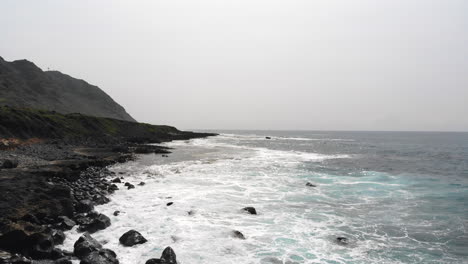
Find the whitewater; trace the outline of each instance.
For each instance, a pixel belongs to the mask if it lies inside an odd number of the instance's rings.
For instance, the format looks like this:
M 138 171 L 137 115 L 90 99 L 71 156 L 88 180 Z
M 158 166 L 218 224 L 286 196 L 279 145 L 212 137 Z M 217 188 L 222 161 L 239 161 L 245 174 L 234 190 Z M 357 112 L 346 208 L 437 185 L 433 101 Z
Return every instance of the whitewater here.
M 115 251 L 121 264 L 144 263 L 149 259 L 159 257 L 166 246 L 172 246 L 180 263 L 365 263 L 467 263 L 464 248 L 468 245 L 466 203 L 457 200 L 466 198 L 468 187 L 465 177 L 454 176 L 444 180 L 444 186 L 436 186 L 436 190 L 457 194 L 452 205 L 448 199 L 442 210 L 448 210 L 453 206 L 460 206 L 459 210 L 442 212 L 431 211 L 430 201 L 422 194 L 434 190 L 438 177 L 431 173 L 415 173 L 409 169 L 405 172 L 386 170 L 392 163 L 377 165 L 385 168 L 379 170 L 366 156 L 370 149 L 383 148 L 376 142 L 365 141 L 353 135 L 280 133 L 267 140 L 262 133 L 230 133 L 208 138 L 170 142 L 163 145 L 173 148 L 167 158 L 155 154 L 143 155 L 131 162 L 114 165 L 109 169 L 124 178 L 108 204 L 97 206 L 96 211 L 111 217 L 111 226 L 92 235 L 106 247 Z M 149 242 L 127 248 L 119 244 L 119 237 L 130 229 L 138 230 Z M 73 244 L 81 234 L 75 228 L 67 234 L 63 249 L 73 250 Z M 241 209 L 248 206 L 255 207 L 258 215 L 250 215 Z M 244 234 L 245 240 L 232 236 L 234 229 Z M 347 237 L 348 244 L 337 243 L 336 237 Z M 134 184 L 137 188 L 128 190 L 122 185 L 126 182 Z M 113 216 L 113 211 L 121 211 L 118 216 Z M 309 181 L 317 187 L 305 186 Z

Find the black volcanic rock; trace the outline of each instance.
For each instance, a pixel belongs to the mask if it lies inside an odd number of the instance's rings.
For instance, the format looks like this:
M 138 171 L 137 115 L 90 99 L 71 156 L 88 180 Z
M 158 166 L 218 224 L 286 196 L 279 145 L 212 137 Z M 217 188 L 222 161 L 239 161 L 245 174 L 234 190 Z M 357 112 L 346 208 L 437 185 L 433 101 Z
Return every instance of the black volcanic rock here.
M 234 230 L 231 232 L 231 236 L 235 238 L 239 238 L 240 239 L 245 240 L 245 237 L 240 231 Z
M 0 91 L 1 105 L 51 110 L 66 114 L 71 113 L 79 113 L 96 116 L 112 118 L 134 122 L 135 121 L 125 110 L 122 106 L 117 103 L 108 95 L 98 87 L 90 84 L 82 80 L 77 79 L 57 71 L 43 71 L 32 62 L 25 60 L 19 60 L 11 62 L 7 62 L 0 57 Z
M 117 257 L 115 252 L 109 249 L 100 249 L 102 250 L 92 252 L 81 260 L 80 264 L 119 264 L 119 262 L 116 257 Z
M 243 208 L 243 210 L 251 214 L 256 215 L 257 213 L 255 208 L 253 207 L 247 207 Z
M 90 223 L 86 224 L 82 224 L 79 229 L 79 231 L 86 231 L 92 233 L 96 232 L 96 231 L 105 229 L 106 228 L 111 225 L 111 223 L 110 218 L 103 214 L 97 214 L 99 215 L 94 215 L 90 216 L 91 220 Z
M 147 242 L 147 240 L 138 232 L 134 230 L 130 230 L 125 233 L 119 238 L 119 242 L 123 245 L 127 247 L 129 247 L 133 246 L 137 244 L 142 244 Z
M 98 250 L 102 249 L 102 245 L 96 240 L 89 235 L 89 233 L 85 233 L 75 242 L 74 247 L 74 255 L 81 259 L 85 257 L 91 253 L 95 251 L 100 251 Z

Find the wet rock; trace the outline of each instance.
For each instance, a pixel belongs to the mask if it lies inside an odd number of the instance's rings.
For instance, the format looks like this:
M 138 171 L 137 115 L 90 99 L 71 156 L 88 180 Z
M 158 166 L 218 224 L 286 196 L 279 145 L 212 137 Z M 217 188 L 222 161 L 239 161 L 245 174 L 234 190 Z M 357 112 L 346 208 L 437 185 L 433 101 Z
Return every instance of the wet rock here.
M 72 220 L 66 216 L 60 216 L 58 217 L 59 221 L 59 224 L 57 226 L 62 229 L 65 230 L 69 230 L 73 228 L 76 224 L 75 221 Z
M 231 233 L 231 235 L 232 237 L 241 239 L 245 240 L 245 237 L 240 231 L 234 230 Z
M 117 177 L 118 178 L 115 178 L 111 181 L 114 183 L 121 183 L 121 179 Z
M 93 218 L 91 222 L 89 224 L 85 225 L 81 225 L 79 230 L 82 231 L 86 231 L 90 233 L 93 233 L 99 230 L 102 230 L 106 228 L 111 225 L 111 223 L 110 218 L 103 214 L 99 214 L 97 217 Z
M 175 253 L 171 247 L 166 247 L 163 252 L 160 259 L 162 264 L 177 264 L 176 258 L 176 254 Z
M 267 136 L 266 135 L 265 139 L 271 139 L 271 137 Z
M 63 231 L 59 230 L 52 230 L 51 232 L 51 236 L 55 245 L 58 245 L 63 243 L 66 237 Z
M 118 216 L 120 213 L 120 211 L 116 210 L 118 211 L 114 211 L 113 215 L 116 216 Z
M 145 182 L 140 182 L 138 185 L 142 186 L 145 185 Z
M 116 257 L 117 257 L 115 252 L 109 249 L 100 249 L 102 250 L 92 252 L 81 260 L 80 264 L 118 264 L 119 262 Z
M 344 237 L 337 237 L 336 240 L 337 244 L 344 245 L 348 245 L 349 243 L 349 242 L 348 238 Z
M 110 184 L 112 185 L 109 185 L 108 190 L 112 193 L 117 190 L 119 190 L 118 186 L 114 184 Z
M 0 167 L 0 168 L 9 169 L 16 168 L 18 165 L 18 161 L 14 160 L 6 159 L 8 160 L 4 160 Z
M 166 206 L 170 206 L 173 205 L 173 202 L 170 202 L 166 204 Z
M 78 258 L 82 259 L 93 252 L 98 251 L 103 248 L 102 247 L 102 246 L 98 241 L 91 237 L 89 233 L 85 233 L 75 242 L 74 247 L 74 253 Z
M 78 213 L 86 213 L 92 211 L 94 209 L 94 205 L 93 205 L 92 201 L 85 199 L 87 200 L 83 200 L 79 201 L 75 208 Z
M 166 247 L 163 252 L 160 259 L 154 258 L 147 260 L 145 264 L 177 264 L 176 258 L 176 254 L 175 253 L 171 247 Z
M 170 157 L 167 155 L 163 154 L 162 157 Z
M 110 199 L 105 196 L 101 195 L 96 195 L 93 197 L 93 201 L 97 204 L 100 205 L 105 204 L 111 201 L 110 200 Z
M 306 186 L 311 187 L 316 187 L 318 186 L 309 182 L 308 183 L 307 181 Z
M 54 246 L 54 242 L 52 237 L 53 236 L 49 235 L 38 234 L 40 237 L 37 242 L 33 247 L 33 249 L 30 255 L 34 258 L 36 259 L 40 259 L 49 258 L 51 257 Z
M 133 246 L 137 244 L 142 244 L 148 241 L 138 232 L 134 230 L 130 230 L 125 233 L 119 238 L 119 242 L 123 245 L 129 247 Z
M 68 257 L 65 257 L 55 260 L 54 264 L 72 264 L 72 262 L 70 258 Z
M 256 215 L 257 213 L 255 208 L 253 207 L 247 207 L 243 208 L 243 210 L 251 214 Z
M 195 211 L 191 210 L 187 212 L 188 216 L 189 214 L 190 216 L 195 214 Z
M 136 187 L 132 184 L 128 182 L 127 182 L 123 185 L 127 187 L 127 189 L 132 189 Z

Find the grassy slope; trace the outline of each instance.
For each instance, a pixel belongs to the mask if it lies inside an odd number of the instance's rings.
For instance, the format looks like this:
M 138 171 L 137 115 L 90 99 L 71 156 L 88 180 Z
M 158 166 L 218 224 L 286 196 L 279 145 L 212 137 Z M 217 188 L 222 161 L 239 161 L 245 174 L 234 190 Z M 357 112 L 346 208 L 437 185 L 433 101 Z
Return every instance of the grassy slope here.
M 113 140 L 122 140 L 142 142 L 157 142 L 206 136 L 208 135 L 204 134 L 180 131 L 173 127 L 169 126 L 159 126 L 142 123 L 137 123 L 108 118 L 87 116 L 80 114 L 62 114 L 51 111 L 20 108 L 13 108 L 4 106 L 0 108 L 0 138 L 18 138 L 25 139 L 32 138 L 55 139 L 74 139 Z

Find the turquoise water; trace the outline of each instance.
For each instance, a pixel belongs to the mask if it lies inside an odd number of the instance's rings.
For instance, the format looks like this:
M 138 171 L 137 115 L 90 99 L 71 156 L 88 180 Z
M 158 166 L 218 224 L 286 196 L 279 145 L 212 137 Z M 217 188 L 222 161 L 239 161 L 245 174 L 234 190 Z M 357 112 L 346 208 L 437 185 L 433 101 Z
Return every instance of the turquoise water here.
M 144 155 L 137 161 L 113 166 L 112 171 L 125 173 L 126 180 L 135 183 L 145 181 L 146 185 L 130 190 L 117 191 L 111 198 L 111 202 L 96 209 L 112 217 L 112 225 L 107 229 L 96 233 L 95 237 L 117 252 L 121 263 L 144 263 L 149 258 L 158 257 L 165 246 L 174 247 L 180 263 L 431 263 L 468 263 L 468 134 L 444 133 L 402 133 L 221 131 L 220 137 L 172 142 L 166 145 L 175 148 L 169 158 L 162 158 L 158 155 Z M 147 243 L 131 248 L 124 248 L 118 244 L 118 237 L 129 229 L 137 229 L 148 239 Z M 254 206 L 259 213 L 255 216 L 243 213 L 241 207 Z M 64 246 L 71 247 L 78 233 L 72 231 Z M 232 230 L 241 231 L 247 239 L 242 240 L 231 237 Z M 336 237 L 346 237 L 350 243 L 344 245 L 336 242 Z M 117 218 L 111 215 L 115 209 L 123 212 Z M 317 187 L 306 187 L 307 182 L 314 183 Z M 169 207 L 164 204 L 170 201 L 175 203 Z

